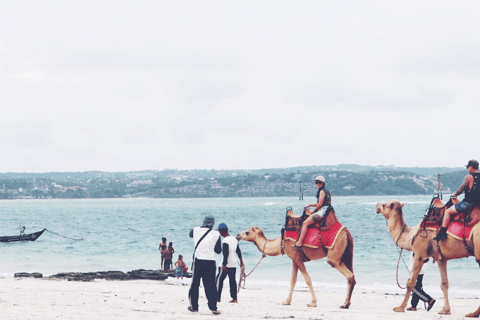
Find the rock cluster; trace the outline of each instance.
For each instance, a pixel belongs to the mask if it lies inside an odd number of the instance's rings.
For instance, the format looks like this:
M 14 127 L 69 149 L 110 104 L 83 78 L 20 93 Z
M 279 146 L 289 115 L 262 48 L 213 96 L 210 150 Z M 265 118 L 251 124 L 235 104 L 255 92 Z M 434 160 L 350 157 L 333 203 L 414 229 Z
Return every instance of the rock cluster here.
M 164 280 L 168 277 L 175 277 L 175 274 L 173 270 L 168 273 L 158 270 L 149 270 L 140 269 L 127 272 L 117 271 L 110 271 L 88 272 L 83 273 L 81 272 L 73 272 L 59 273 L 49 276 L 50 279 L 65 279 L 69 281 L 84 281 L 89 282 L 95 279 L 118 280 Z M 41 278 L 44 276 L 40 273 L 15 273 L 13 277 L 17 278 L 26 277 Z M 186 273 L 183 277 L 191 278 L 191 273 Z

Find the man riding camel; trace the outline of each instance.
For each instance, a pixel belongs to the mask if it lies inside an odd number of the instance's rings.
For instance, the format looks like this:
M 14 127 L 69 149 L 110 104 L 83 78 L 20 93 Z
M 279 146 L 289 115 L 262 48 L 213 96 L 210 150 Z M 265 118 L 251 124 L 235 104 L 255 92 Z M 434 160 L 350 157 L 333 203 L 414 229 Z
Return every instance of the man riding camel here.
M 448 238 L 446 232 L 451 219 L 451 215 L 463 212 L 466 213 L 470 212 L 476 204 L 480 204 L 480 174 L 478 171 L 479 162 L 475 160 L 470 160 L 466 166 L 469 173 L 465 178 L 462 184 L 456 192 L 451 195 L 451 198 L 456 198 L 459 194 L 465 193 L 465 196 L 462 202 L 460 202 L 449 208 L 445 210 L 442 226 L 439 231 L 437 235 L 434 239 L 438 241 Z
M 318 189 L 316 199 L 317 197 L 317 203 L 308 205 L 304 207 L 306 214 L 310 216 L 303 222 L 300 236 L 298 240 L 294 246 L 299 248 L 303 246 L 303 242 L 306 236 L 308 227 L 313 224 L 317 223 L 324 217 L 328 210 L 331 204 L 331 196 L 329 191 L 325 187 L 325 178 L 322 176 L 316 176 L 315 183 Z M 315 207 L 313 211 L 308 210 L 311 207 Z

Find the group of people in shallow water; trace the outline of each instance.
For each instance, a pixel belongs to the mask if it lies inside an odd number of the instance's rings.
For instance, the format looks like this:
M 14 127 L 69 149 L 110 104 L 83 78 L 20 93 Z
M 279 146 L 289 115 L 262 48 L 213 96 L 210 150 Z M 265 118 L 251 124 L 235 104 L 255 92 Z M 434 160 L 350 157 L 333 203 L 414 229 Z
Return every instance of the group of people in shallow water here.
M 189 292 L 190 305 L 187 309 L 192 312 L 198 312 L 199 282 L 202 278 L 209 308 L 215 316 L 221 313 L 217 309 L 217 302 L 221 302 L 220 298 L 224 279 L 229 275 L 230 285 L 230 291 L 232 298 L 232 303 L 237 303 L 237 297 L 235 276 L 237 262 L 235 254 L 237 254 L 243 268 L 243 262 L 237 240 L 228 234 L 228 228 L 225 223 L 221 223 L 217 231 L 212 230 L 215 223 L 214 216 L 206 216 L 202 226 L 194 228 L 189 234 L 194 240 L 195 248 L 193 258 L 194 262 L 192 266 L 192 283 Z M 478 170 L 479 164 L 477 160 L 470 160 L 466 166 L 469 173 L 457 191 L 452 194 L 450 198 L 455 198 L 461 194 L 465 194 L 464 199 L 445 211 L 442 227 L 434 239 L 440 241 L 447 238 L 446 231 L 452 216 L 461 213 L 468 215 L 475 206 L 480 203 L 480 174 Z M 316 196 L 317 202 L 304 207 L 305 212 L 308 217 L 303 223 L 299 239 L 293 246 L 301 250 L 309 226 L 321 222 L 331 207 L 331 196 L 330 191 L 326 189 L 326 182 L 324 177 L 320 175 L 315 178 L 315 183 L 318 189 Z M 415 311 L 420 299 L 429 305 L 426 306 L 428 312 L 433 306 L 436 301 L 423 291 L 423 284 L 424 268 L 417 278 L 412 298 L 412 306 L 406 310 Z M 215 253 L 219 254 L 223 251 L 224 256 L 219 274 L 215 278 Z M 221 237 L 224 239 L 222 248 Z M 217 278 L 217 285 L 214 283 Z M 166 238 L 164 242 L 166 248 Z
M 161 270 L 162 270 L 168 273 L 172 267 L 172 258 L 175 251 L 173 247 L 173 243 L 171 242 L 167 245 L 167 239 L 164 237 L 162 237 L 162 241 L 159 246 L 159 250 L 161 254 Z M 188 268 L 183 260 L 183 256 L 179 254 L 178 260 L 174 263 L 175 271 L 175 275 L 177 279 L 183 279 L 183 274 L 188 271 Z

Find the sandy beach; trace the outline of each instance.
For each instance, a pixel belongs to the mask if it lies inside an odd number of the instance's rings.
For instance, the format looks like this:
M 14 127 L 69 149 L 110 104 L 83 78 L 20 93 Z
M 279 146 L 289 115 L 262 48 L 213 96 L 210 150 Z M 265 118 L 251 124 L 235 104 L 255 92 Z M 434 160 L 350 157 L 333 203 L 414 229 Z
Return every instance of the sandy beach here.
M 443 304 L 443 299 L 437 299 L 437 303 L 430 312 L 424 311 L 421 301 L 417 312 L 394 313 L 392 309 L 401 303 L 403 296 L 371 292 L 354 291 L 350 310 L 342 310 L 338 308 L 343 302 L 345 292 L 317 292 L 318 307 L 310 308 L 305 305 L 310 302 L 311 296 L 309 292 L 303 290 L 294 292 L 293 300 L 291 306 L 285 306 L 281 303 L 287 296 L 289 290 L 241 289 L 238 304 L 229 304 L 228 289 L 223 292 L 223 301 L 218 304 L 218 309 L 222 314 L 214 317 L 208 309 L 202 286 L 200 290 L 199 313 L 192 313 L 187 310 L 188 302 L 189 279 L 180 280 L 170 279 L 163 281 L 138 280 L 132 281 L 118 281 L 96 280 L 92 282 L 81 282 L 61 280 L 22 278 L 1 278 L 0 301 L 1 319 L 187 319 L 212 317 L 234 319 L 291 319 L 384 319 L 388 318 L 405 319 L 416 319 L 435 318 L 462 319 L 464 315 L 477 309 L 480 299 L 451 299 L 452 316 L 439 316 L 438 312 Z

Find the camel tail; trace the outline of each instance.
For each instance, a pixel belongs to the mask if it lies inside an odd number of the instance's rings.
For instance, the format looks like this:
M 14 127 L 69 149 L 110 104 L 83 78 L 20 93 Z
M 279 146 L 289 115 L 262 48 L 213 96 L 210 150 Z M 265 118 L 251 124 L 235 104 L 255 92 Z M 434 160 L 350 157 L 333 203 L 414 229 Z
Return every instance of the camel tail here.
M 345 228 L 347 235 L 347 242 L 348 242 L 342 257 L 342 261 L 349 270 L 353 273 L 353 254 L 354 246 L 353 237 L 349 230 Z

